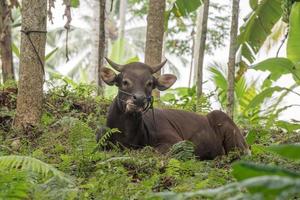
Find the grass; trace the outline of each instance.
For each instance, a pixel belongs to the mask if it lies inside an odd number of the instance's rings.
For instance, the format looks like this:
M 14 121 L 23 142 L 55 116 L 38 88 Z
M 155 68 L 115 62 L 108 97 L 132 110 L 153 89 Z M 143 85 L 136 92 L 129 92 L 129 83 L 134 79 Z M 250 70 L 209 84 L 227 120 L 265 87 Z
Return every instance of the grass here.
M 0 94 L 2 100 L 0 120 L 0 156 L 9 155 L 24 155 L 36 158 L 55 167 L 69 176 L 74 180 L 76 186 L 66 186 L 54 177 L 46 181 L 35 174 L 21 173 L 19 179 L 25 181 L 31 180 L 30 184 L 26 186 L 21 185 L 27 194 L 29 199 L 131 199 L 162 199 L 154 195 L 160 192 L 168 191 L 181 192 L 190 192 L 202 189 L 215 188 L 235 181 L 231 166 L 240 157 L 233 152 L 228 156 L 219 157 L 210 161 L 200 161 L 193 159 L 182 160 L 170 155 L 161 155 L 150 147 L 139 150 L 121 150 L 117 148 L 110 151 L 98 151 L 95 139 L 95 134 L 98 128 L 105 124 L 105 116 L 110 100 L 92 97 L 91 91 L 83 86 L 78 86 L 79 88 L 71 90 L 64 87 L 57 87 L 47 92 L 41 124 L 37 127 L 20 131 L 12 129 L 11 124 L 15 109 L 15 90 L 3 90 Z M 265 133 L 260 137 L 256 137 L 252 149 L 252 155 L 243 157 L 244 160 L 271 165 L 278 165 L 294 171 L 300 171 L 300 163 L 292 162 L 265 151 L 260 147 L 275 143 L 300 142 L 299 135 L 285 133 L 279 130 L 271 130 L 266 134 L 264 128 L 257 128 L 257 135 L 260 136 L 260 131 Z M 13 170 L 11 174 L 6 172 L 2 175 L 11 180 L 19 175 Z M 17 183 L 11 181 L 12 186 Z

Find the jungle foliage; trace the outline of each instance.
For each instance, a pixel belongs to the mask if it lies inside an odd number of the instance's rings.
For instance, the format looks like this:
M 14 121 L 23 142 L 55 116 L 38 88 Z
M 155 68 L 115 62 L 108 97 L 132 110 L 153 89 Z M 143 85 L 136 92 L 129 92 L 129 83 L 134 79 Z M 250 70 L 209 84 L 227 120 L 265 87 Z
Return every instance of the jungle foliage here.
M 167 155 L 161 155 L 149 146 L 139 150 L 124 149 L 113 145 L 111 150 L 105 150 L 110 136 L 119 132 L 115 129 L 108 130 L 97 143 L 95 139 L 98 130 L 105 125 L 107 109 L 111 102 L 110 96 L 116 91 L 108 87 L 105 97 L 97 95 L 97 86 L 75 82 L 79 76 L 83 82 L 87 79 L 88 60 L 91 56 L 91 49 L 81 46 L 91 43 L 91 38 L 86 36 L 86 31 L 74 26 L 69 42 L 70 55 L 79 58 L 76 66 L 64 77 L 57 72 L 58 63 L 65 62 L 63 43 L 66 38 L 62 27 L 48 32 L 48 46 L 52 49 L 46 56 L 46 71 L 49 78 L 46 83 L 41 122 L 37 127 L 28 126 L 23 129 L 15 129 L 12 125 L 16 111 L 17 85 L 14 81 L 0 85 L 0 199 L 230 199 L 300 199 L 300 125 L 298 120 L 283 121 L 279 116 L 288 108 L 299 107 L 298 103 L 287 105 L 283 103 L 288 94 L 300 95 L 296 91 L 300 84 L 300 2 L 296 0 L 250 0 L 251 10 L 240 29 L 239 39 L 238 68 L 235 79 L 235 120 L 242 130 L 251 149 L 251 155 L 242 156 L 237 152 L 208 161 L 200 161 L 195 158 L 193 145 L 186 141 L 175 144 Z M 226 93 L 228 85 L 226 77 L 226 65 L 213 62 L 209 68 L 211 81 L 216 89 L 203 95 L 197 100 L 196 87 L 187 88 L 183 87 L 168 90 L 154 105 L 155 107 L 180 109 L 205 114 L 212 110 L 213 102 L 217 102 L 224 111 L 227 103 Z M 178 38 L 177 33 L 189 33 L 189 27 L 195 25 L 195 12 L 201 4 L 200 0 L 187 1 L 179 0 L 168 1 L 165 27 L 169 38 L 166 43 L 168 54 L 179 56 L 191 53 L 190 37 Z M 126 63 L 139 60 L 138 52 L 143 51 L 143 40 L 140 36 L 144 29 L 134 28 L 126 31 L 136 33 L 136 37 L 115 39 L 111 31 L 109 55 L 119 62 Z M 286 57 L 276 56 L 257 62 L 256 57 L 260 50 L 269 42 L 279 41 L 282 37 L 286 43 Z M 228 34 L 223 34 L 219 30 L 229 30 L 225 22 L 221 27 L 209 31 L 208 53 L 217 48 L 223 46 Z M 146 0 L 129 0 L 129 10 L 134 17 L 144 17 L 147 11 Z M 245 75 L 249 69 L 258 72 L 267 72 L 268 76 L 261 80 L 248 80 Z M 275 84 L 284 76 L 289 76 L 294 84 L 287 87 Z M 16 29 L 20 28 L 20 14 L 14 10 L 12 27 Z M 19 36 L 15 35 L 12 48 L 16 58 L 21 54 L 16 41 Z M 226 16 L 214 18 L 215 25 L 226 20 Z M 170 63 L 171 71 L 179 74 L 175 64 Z M 71 0 L 72 8 L 80 5 L 78 0 Z M 211 5 L 216 10 L 225 9 L 217 5 Z M 180 57 L 182 63 L 187 63 L 186 58 Z M 82 38 L 81 44 L 77 43 L 78 38 Z

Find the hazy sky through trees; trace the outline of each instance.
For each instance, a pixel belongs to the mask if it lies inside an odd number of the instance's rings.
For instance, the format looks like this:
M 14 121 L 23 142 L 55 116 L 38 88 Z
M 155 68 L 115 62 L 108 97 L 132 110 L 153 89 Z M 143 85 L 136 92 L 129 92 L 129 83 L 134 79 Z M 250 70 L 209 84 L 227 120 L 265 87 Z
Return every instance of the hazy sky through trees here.
M 73 26 L 78 27 L 85 29 L 91 29 L 88 24 L 82 19 L 83 15 L 92 15 L 91 8 L 87 7 L 86 1 L 81 1 L 79 9 L 72 9 L 72 17 L 73 19 L 71 23 Z M 214 55 L 205 55 L 205 63 L 204 67 L 213 61 L 225 64 L 227 68 L 227 66 L 229 39 L 227 39 L 225 48 L 221 48 L 214 50 Z M 56 4 L 56 7 L 54 11 L 54 22 L 53 26 L 49 21 L 48 24 L 48 28 L 50 29 L 64 26 L 65 20 L 66 19 L 62 20 L 64 9 L 59 0 Z M 173 87 L 188 86 L 189 68 L 190 63 L 187 67 L 179 66 L 179 69 L 181 77 L 180 78 Z M 281 119 L 293 119 L 300 120 L 299 114 L 300 112 L 300 107 L 293 107 L 286 110 L 281 117 Z M 239 25 L 243 24 L 243 18 L 251 11 L 248 0 L 241 0 L 240 7 L 240 18 Z M 257 62 L 265 59 L 268 57 L 275 57 L 279 45 L 275 45 L 268 53 L 263 49 L 258 53 Z M 259 77 L 266 77 L 268 73 L 259 72 L 249 69 L 246 74 L 247 80 L 256 79 Z M 281 86 L 289 86 L 293 84 L 293 79 L 288 75 L 284 75 L 277 83 Z M 285 102 L 286 105 L 291 104 L 297 104 L 297 102 L 300 102 L 300 97 L 294 94 L 290 93 L 286 99 Z M 146 17 L 143 23 L 143 19 L 137 20 L 127 24 L 127 28 L 137 26 L 145 26 L 146 22 Z M 58 71 L 64 74 L 71 70 L 68 64 L 63 63 L 63 65 L 59 67 Z M 213 91 L 215 86 L 211 83 L 206 83 L 203 87 L 204 92 Z M 209 74 L 205 68 L 203 80 L 205 81 L 209 79 Z M 210 2 L 216 2 L 222 4 L 226 3 L 230 3 L 229 1 L 217 0 L 213 0 Z M 285 45 L 281 48 L 280 56 L 285 56 Z M 218 102 L 212 102 L 214 108 L 218 108 Z M 176 62 L 177 57 L 169 57 L 174 62 L 179 63 L 181 62 Z M 144 58 L 140 56 L 140 60 L 144 60 Z M 187 59 L 190 61 L 190 55 Z M 208 22 L 208 26 L 210 26 L 210 22 Z M 80 42 L 80 39 L 77 41 Z

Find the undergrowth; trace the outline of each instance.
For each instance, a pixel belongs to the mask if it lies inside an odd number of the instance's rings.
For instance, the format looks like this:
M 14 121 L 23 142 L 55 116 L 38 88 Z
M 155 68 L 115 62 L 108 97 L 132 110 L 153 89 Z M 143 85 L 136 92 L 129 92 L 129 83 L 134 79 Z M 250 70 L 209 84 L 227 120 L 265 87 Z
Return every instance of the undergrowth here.
M 95 95 L 95 87 L 72 83 L 67 78 L 62 85 L 50 87 L 45 96 L 42 120 L 38 127 L 34 127 L 21 131 L 13 129 L 11 125 L 16 106 L 16 87 L 2 87 L 0 93 L 1 112 L 0 117 L 0 199 L 148 199 L 161 199 L 165 197 L 154 195 L 165 191 L 180 192 L 191 192 L 211 188 L 216 188 L 236 181 L 232 173 L 232 163 L 241 158 L 234 153 L 209 161 L 197 161 L 193 155 L 193 146 L 189 144 L 177 144 L 169 155 L 159 155 L 152 147 L 147 147 L 141 150 L 121 150 L 116 147 L 109 151 L 104 151 L 99 148 L 106 145 L 107 138 L 118 130 L 111 130 L 104 135 L 97 145 L 95 137 L 96 133 L 105 123 L 105 116 L 111 100 L 101 98 Z M 272 143 L 287 143 L 300 141 L 297 135 L 277 130 L 265 130 L 261 127 L 247 128 L 248 136 L 247 140 L 252 146 L 252 156 L 244 156 L 244 160 L 271 165 L 279 165 L 288 169 L 296 171 L 300 170 L 299 163 L 282 158 L 264 150 L 263 147 Z M 175 108 L 193 108 L 193 99 L 189 100 L 182 98 Z M 211 107 L 206 103 L 202 103 L 208 107 L 200 112 L 207 112 Z M 208 198 L 199 196 L 190 199 L 202 199 Z M 167 106 L 172 108 L 173 101 Z M 184 101 L 189 103 L 183 105 Z

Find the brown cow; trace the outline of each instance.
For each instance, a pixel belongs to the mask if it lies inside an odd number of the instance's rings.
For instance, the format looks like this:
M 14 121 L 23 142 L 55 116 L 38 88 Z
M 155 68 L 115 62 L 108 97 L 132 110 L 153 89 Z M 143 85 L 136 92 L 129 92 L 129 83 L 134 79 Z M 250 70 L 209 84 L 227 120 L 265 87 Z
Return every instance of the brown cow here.
M 161 69 L 167 61 L 165 61 L 156 66 L 151 67 L 143 63 L 137 62 L 124 65 L 119 65 L 108 59 L 108 63 L 116 70 L 121 73 L 117 74 L 112 70 L 104 67 L 101 71 L 101 77 L 106 84 L 111 85 L 115 85 L 119 88 L 118 93 L 110 107 L 107 118 L 107 126 L 110 128 L 117 128 L 122 132 L 112 136 L 111 140 L 115 143 L 119 143 L 126 147 L 133 148 L 141 148 L 147 146 L 151 146 L 163 153 L 167 152 L 172 145 L 183 140 L 187 140 L 194 143 L 196 156 L 200 159 L 212 159 L 219 155 L 223 155 L 236 148 L 244 152 L 248 151 L 247 145 L 240 131 L 233 121 L 224 112 L 215 110 L 204 116 L 189 112 L 179 110 L 165 109 L 153 109 L 153 112 L 148 110 L 151 99 L 152 90 L 156 88 L 162 91 L 167 89 L 173 85 L 176 80 L 176 76 L 169 74 L 162 75 L 157 78 L 152 75 Z

